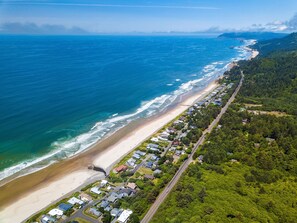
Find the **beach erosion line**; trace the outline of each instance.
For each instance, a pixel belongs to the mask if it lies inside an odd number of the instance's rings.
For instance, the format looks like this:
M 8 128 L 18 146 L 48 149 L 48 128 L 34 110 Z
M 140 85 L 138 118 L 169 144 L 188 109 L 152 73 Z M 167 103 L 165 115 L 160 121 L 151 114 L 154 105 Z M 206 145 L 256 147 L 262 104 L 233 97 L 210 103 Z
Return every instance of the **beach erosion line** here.
M 216 78 L 223 74 L 228 68 L 230 64 L 235 61 L 251 58 L 251 52 L 248 46 L 254 44 L 255 40 L 247 40 L 242 46 L 234 48 L 239 52 L 238 56 L 227 61 L 216 61 L 205 66 L 201 72 L 201 78 L 195 79 L 179 85 L 179 88 L 170 93 L 159 96 L 149 101 L 145 101 L 141 103 L 140 107 L 133 112 L 128 114 L 114 114 L 106 120 L 97 122 L 89 131 L 67 140 L 63 139 L 56 141 L 51 144 L 51 152 L 40 157 L 33 157 L 29 160 L 27 160 L 13 166 L 7 168 L 0 172 L 0 185 L 18 177 L 23 176 L 47 167 L 52 164 L 61 160 L 70 158 L 77 155 L 93 146 L 99 141 L 109 136 L 130 123 L 140 118 L 147 118 L 157 114 L 165 110 L 177 100 L 181 96 L 194 90 L 199 90 Z M 175 81 L 179 82 L 180 78 Z M 10 178 L 9 180 L 5 178 Z
M 67 171 L 68 172 L 57 178 L 51 178 L 43 175 L 44 178 L 37 187 L 24 188 L 25 184 L 21 188 L 27 192 L 17 199 L 5 204 L 0 211 L 0 219 L 6 222 L 19 222 L 50 204 L 52 202 L 73 191 L 99 173 L 88 170 L 84 167 L 83 169 L 76 169 L 71 171 L 71 167 L 68 167 Z M 209 85 L 201 91 L 196 93 L 181 103 L 173 109 L 169 110 L 162 115 L 145 123 L 132 131 L 123 138 L 119 139 L 116 144 L 106 147 L 104 151 L 98 154 L 95 147 L 94 152 L 93 163 L 98 164 L 105 168 L 111 168 L 114 163 L 115 163 L 134 148 L 145 139 L 186 110 L 188 107 L 199 99 L 200 100 L 212 91 L 218 86 L 213 80 Z M 63 171 L 63 166 L 59 165 L 57 169 L 51 168 L 51 174 L 56 171 L 62 173 Z M 1 192 L 5 192 L 19 191 L 12 187 L 7 187 Z M 26 182 L 30 181 L 31 175 L 19 179 Z M 252 51 L 249 51 L 248 57 L 245 59 L 249 59 L 252 55 Z M 12 198 L 18 196 L 15 193 L 11 193 Z M 37 178 L 41 175 L 36 173 Z M 78 156 L 76 160 L 80 160 Z M 72 164 L 76 164 L 73 160 Z M 231 68 L 229 63 L 228 68 Z

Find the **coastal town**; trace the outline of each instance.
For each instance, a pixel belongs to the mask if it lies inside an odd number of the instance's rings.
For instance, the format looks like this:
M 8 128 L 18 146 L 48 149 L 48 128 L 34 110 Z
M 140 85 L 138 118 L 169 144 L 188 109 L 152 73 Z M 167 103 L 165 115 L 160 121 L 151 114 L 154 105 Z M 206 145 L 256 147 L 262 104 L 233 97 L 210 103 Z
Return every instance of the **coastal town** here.
M 123 158 L 117 163 L 104 179 L 94 182 L 75 192 L 70 196 L 63 199 L 32 216 L 24 222 L 33 223 L 48 223 L 59 222 L 63 223 L 108 222 L 118 223 L 133 222 L 139 222 L 144 216 L 150 206 L 156 199 L 158 195 L 169 182 L 179 168 L 188 158 L 193 152 L 194 145 L 199 138 L 202 132 L 219 112 L 229 98 L 236 86 L 225 77 L 220 80 L 221 84 L 203 99 L 191 106 L 182 114 L 161 129 Z M 204 159 L 202 155 L 196 155 L 197 162 L 202 163 Z M 95 171 L 105 171 L 98 167 L 90 167 Z

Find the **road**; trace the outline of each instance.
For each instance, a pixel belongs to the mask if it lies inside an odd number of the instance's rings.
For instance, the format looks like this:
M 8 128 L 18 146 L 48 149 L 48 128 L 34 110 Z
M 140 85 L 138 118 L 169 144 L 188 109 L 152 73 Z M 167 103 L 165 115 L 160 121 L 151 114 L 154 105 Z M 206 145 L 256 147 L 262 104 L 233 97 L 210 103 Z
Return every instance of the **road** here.
M 192 152 L 189 157 L 181 166 L 172 179 L 165 188 L 160 194 L 157 198 L 153 205 L 151 207 L 142 220 L 141 223 L 148 223 L 152 218 L 156 212 L 159 207 L 163 202 L 169 193 L 173 188 L 180 178 L 184 172 L 193 161 L 193 156 L 197 150 L 200 145 L 202 145 L 205 140 L 206 135 L 212 131 L 214 127 L 218 124 L 221 118 L 235 98 L 242 85 L 244 77 L 242 72 L 242 77 L 236 89 L 224 107 L 223 107 L 218 115 L 208 127 L 206 130 L 204 130 L 202 135 L 195 145 Z

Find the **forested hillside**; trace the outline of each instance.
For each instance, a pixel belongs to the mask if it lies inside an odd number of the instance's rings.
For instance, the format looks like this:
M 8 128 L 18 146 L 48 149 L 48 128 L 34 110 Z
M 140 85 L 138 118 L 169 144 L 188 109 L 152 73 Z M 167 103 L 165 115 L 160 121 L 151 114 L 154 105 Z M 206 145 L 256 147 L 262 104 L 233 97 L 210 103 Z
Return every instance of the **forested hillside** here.
M 296 47 L 289 47 L 286 42 L 280 42 L 273 41 L 267 43 L 267 47 L 263 45 L 259 49 L 263 55 L 269 52 L 272 57 L 266 58 L 261 58 L 250 61 L 241 62 L 240 66 L 227 73 L 228 79 L 238 79 L 241 70 L 245 73 L 245 79 L 243 85 L 235 101 L 229 108 L 216 130 L 209 135 L 207 141 L 198 152 L 195 157 L 203 155 L 203 163 L 196 162 L 192 164 L 157 212 L 152 222 L 296 222 L 297 216 L 297 62 Z M 294 38 L 297 34 L 293 34 L 288 38 L 284 38 L 283 41 Z M 276 43 L 279 47 L 272 48 Z
M 282 38 L 275 38 L 277 39 L 259 41 L 258 43 L 253 46 L 253 48 L 259 51 L 261 57 L 269 56 L 272 53 L 282 53 L 290 51 L 295 51 L 297 48 L 297 33 L 293 33 L 291 34 L 286 36 Z

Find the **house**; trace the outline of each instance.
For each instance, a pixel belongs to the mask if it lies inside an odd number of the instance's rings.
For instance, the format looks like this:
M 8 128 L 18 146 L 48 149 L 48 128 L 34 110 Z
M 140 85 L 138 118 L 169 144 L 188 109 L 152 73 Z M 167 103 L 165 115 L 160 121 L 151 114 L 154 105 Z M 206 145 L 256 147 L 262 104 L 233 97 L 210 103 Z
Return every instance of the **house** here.
M 73 206 L 74 205 L 63 203 L 62 203 L 57 207 L 64 212 L 65 212 L 72 208 Z
M 106 208 L 109 204 L 109 202 L 105 200 L 103 200 L 100 205 L 101 208 Z
M 62 210 L 55 208 L 51 210 L 48 212 L 48 216 L 49 215 L 53 217 L 55 217 L 55 216 L 59 218 L 60 217 L 62 216 L 64 212 Z
M 159 142 L 159 139 L 155 137 L 152 137 L 150 140 L 153 142 Z
M 112 208 L 111 206 L 106 206 L 108 207 L 104 208 L 104 211 L 109 212 L 113 209 Z
M 113 208 L 110 213 L 112 215 L 110 216 L 116 217 L 120 214 L 120 210 L 117 208 Z
M 203 155 L 199 155 L 198 158 L 198 162 L 202 164 L 203 162 Z
M 158 156 L 154 155 L 151 157 L 152 162 L 153 161 L 155 161 L 159 159 Z
M 132 158 L 131 158 L 126 162 L 127 164 L 128 165 L 132 167 L 133 167 L 137 164 L 135 164 L 136 160 Z
M 170 146 L 169 151 L 175 151 L 176 149 L 176 147 L 171 147 Z
M 157 149 L 159 146 L 159 145 L 151 143 L 147 145 L 147 149 L 152 149 L 153 148 Z
M 131 182 L 130 181 L 127 185 L 127 187 L 133 190 L 134 190 L 138 187 L 137 186 L 135 183 Z
M 129 168 L 125 165 L 120 165 L 120 166 L 114 169 L 116 173 L 123 172 L 127 170 Z
M 151 169 L 153 166 L 153 162 L 149 161 L 145 164 L 146 167 Z
M 93 215 L 97 217 L 99 217 L 103 214 L 101 212 L 94 207 L 93 207 L 91 208 L 90 208 L 88 212 Z
M 92 192 L 98 195 L 100 195 L 102 193 L 99 189 L 99 187 L 95 186 L 97 187 L 93 187 L 89 190 Z
M 180 156 L 182 152 L 181 150 L 176 150 L 175 153 L 175 155 Z
M 92 199 L 92 197 L 84 192 L 81 192 L 81 194 L 79 196 L 82 201 L 87 202 L 91 201 Z
M 163 172 L 159 169 L 157 169 L 152 173 L 155 175 L 161 174 Z
M 145 156 L 146 154 L 146 153 L 139 150 L 138 149 L 135 153 L 141 156 Z
M 156 148 L 149 148 L 150 151 L 155 152 L 160 152 L 160 150 Z
M 153 180 L 154 178 L 154 176 L 153 175 L 145 174 L 144 177 L 146 179 Z
M 106 180 L 102 180 L 100 184 L 101 187 L 105 187 L 108 183 L 108 181 Z
M 135 186 L 134 188 L 134 185 L 132 186 L 134 189 L 130 188 L 124 188 L 120 189 L 120 193 L 127 194 L 127 196 L 129 196 L 137 192 L 136 191 L 135 189 L 136 189 L 136 187 L 137 187 L 135 183 Z
M 113 203 L 118 199 L 118 195 L 114 192 L 112 192 L 106 200 L 109 202 Z
M 177 146 L 181 143 L 177 140 L 176 140 L 175 141 L 174 140 L 172 144 L 173 146 Z
M 54 223 L 56 221 L 55 218 L 52 217 L 48 215 L 43 215 L 41 219 L 41 223 Z
M 137 160 L 141 158 L 141 156 L 139 154 L 135 153 L 134 153 L 132 157 Z
M 121 223 L 126 223 L 128 220 L 130 216 L 133 212 L 130 210 L 124 210 L 120 215 L 118 219 L 116 220 Z
M 73 198 L 70 198 L 67 202 L 73 205 L 77 204 L 81 205 L 85 202 L 75 197 L 71 197 Z

